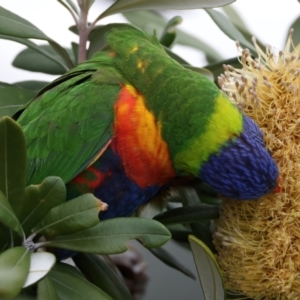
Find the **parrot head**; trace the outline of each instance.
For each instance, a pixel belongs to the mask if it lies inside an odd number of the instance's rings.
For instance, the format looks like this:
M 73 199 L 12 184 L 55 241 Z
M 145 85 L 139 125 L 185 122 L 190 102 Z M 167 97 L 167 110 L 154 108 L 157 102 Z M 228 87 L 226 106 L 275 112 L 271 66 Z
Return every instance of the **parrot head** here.
M 258 198 L 269 192 L 273 191 L 276 187 L 279 173 L 278 168 L 269 151 L 266 149 L 263 138 L 263 134 L 254 121 L 243 114 L 243 129 L 241 134 L 228 142 L 216 153 L 212 154 L 206 162 L 202 166 L 198 176 L 225 197 L 241 200 L 249 200 Z

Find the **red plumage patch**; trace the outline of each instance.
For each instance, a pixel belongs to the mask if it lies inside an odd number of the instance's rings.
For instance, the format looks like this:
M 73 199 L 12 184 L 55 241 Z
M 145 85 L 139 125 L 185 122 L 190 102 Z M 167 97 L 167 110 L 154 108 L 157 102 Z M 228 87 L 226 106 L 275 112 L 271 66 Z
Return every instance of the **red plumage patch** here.
M 142 188 L 155 185 L 161 186 L 169 182 L 175 177 L 175 172 L 171 162 L 167 144 L 163 139 L 161 135 L 161 124 L 147 108 L 143 96 L 139 93 L 133 87 L 128 85 L 122 88 L 119 99 L 115 105 L 115 118 L 114 129 L 115 137 L 113 143 L 113 147 L 121 158 L 127 176 Z
M 94 191 L 97 187 L 101 185 L 105 178 L 110 175 L 109 172 L 103 173 L 98 170 L 95 167 L 91 166 L 84 171 L 75 177 L 70 183 L 73 184 L 83 185 L 91 191 Z

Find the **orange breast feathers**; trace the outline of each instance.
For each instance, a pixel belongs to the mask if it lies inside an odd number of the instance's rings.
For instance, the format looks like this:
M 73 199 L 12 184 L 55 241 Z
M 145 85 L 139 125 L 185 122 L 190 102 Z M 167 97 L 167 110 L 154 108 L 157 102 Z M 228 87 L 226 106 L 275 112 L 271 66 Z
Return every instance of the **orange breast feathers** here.
M 146 107 L 144 98 L 133 86 L 127 85 L 122 88 L 119 98 L 115 105 L 115 116 L 114 129 L 115 137 L 113 142 L 113 146 L 115 150 L 121 158 L 127 176 L 142 188 L 155 185 L 161 186 L 167 183 L 175 177 L 175 172 L 171 163 L 170 156 L 167 143 L 162 139 L 161 132 L 161 124 L 150 111 Z

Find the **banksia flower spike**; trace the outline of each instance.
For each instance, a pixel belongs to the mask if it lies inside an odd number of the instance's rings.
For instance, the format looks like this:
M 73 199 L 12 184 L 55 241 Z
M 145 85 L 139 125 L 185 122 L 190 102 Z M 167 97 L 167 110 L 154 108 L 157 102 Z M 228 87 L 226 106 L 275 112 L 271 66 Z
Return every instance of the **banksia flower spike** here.
M 219 264 L 223 272 L 227 289 L 237 293 L 243 294 L 254 299 L 276 300 L 291 299 L 300 299 L 300 104 L 300 45 L 294 47 L 292 40 L 292 31 L 291 31 L 284 51 L 276 52 L 268 45 L 265 53 L 253 40 L 259 58 L 253 59 L 247 49 L 242 51 L 241 61 L 242 69 L 235 69 L 230 66 L 225 66 L 225 74 L 219 78 L 219 83 L 222 89 L 243 111 L 247 115 L 254 119 L 264 133 L 267 146 L 278 165 L 280 176 L 280 191 L 269 194 L 255 201 L 235 201 L 228 199 L 224 200 L 220 219 L 218 219 L 214 240 L 218 253 Z

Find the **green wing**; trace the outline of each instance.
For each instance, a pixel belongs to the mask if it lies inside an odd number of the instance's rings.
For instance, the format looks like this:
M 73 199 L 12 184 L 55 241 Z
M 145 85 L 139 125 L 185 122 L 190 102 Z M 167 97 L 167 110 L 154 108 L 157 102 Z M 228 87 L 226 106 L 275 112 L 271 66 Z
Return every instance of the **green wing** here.
M 98 55 L 97 60 L 85 62 L 56 80 L 40 92 L 38 96 L 29 103 L 18 119 L 19 124 L 23 127 L 27 142 L 28 152 L 27 184 L 39 184 L 44 178 L 51 175 L 61 177 L 66 183 L 87 167 L 109 141 L 113 134 L 114 111 L 113 106 L 120 90 L 121 75 L 106 62 L 110 59 L 106 53 L 102 57 Z

